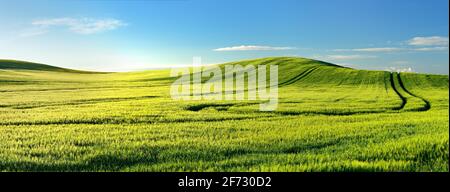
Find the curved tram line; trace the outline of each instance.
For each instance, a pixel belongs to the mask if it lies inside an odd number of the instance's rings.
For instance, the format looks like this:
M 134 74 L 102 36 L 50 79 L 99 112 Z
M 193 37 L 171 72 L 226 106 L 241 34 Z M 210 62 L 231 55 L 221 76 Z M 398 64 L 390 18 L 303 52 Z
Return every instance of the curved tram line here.
M 391 85 L 393 89 L 400 98 L 402 101 L 401 105 L 398 107 L 394 108 L 394 110 L 401 110 L 405 107 L 408 102 L 408 101 L 407 97 L 406 97 L 400 93 L 399 89 L 403 90 L 405 93 L 411 96 L 419 99 L 423 101 L 425 106 L 418 108 L 412 110 L 421 111 L 426 111 L 430 109 L 431 109 L 431 103 L 427 100 L 424 98 L 410 92 L 405 86 L 401 77 L 400 73 L 395 73 L 396 75 L 392 72 L 390 74 L 390 79 Z M 397 78 L 399 86 L 399 87 L 396 86 L 394 80 L 396 78 Z

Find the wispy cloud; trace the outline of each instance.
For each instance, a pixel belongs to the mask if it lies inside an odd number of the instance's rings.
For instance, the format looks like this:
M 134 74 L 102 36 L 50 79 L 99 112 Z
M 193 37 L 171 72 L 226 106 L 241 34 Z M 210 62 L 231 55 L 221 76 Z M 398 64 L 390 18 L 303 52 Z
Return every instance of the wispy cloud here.
M 409 45 L 420 46 L 447 46 L 448 48 L 449 42 L 449 38 L 447 37 L 436 36 L 433 36 L 429 37 L 415 37 L 409 40 L 408 43 Z
M 36 20 L 32 22 L 32 25 L 39 27 L 42 29 L 47 29 L 54 26 L 67 27 L 71 31 L 75 33 L 82 34 L 91 34 L 98 33 L 115 29 L 127 25 L 123 21 L 115 19 L 104 19 L 82 18 L 75 18 L 65 17 L 63 18 L 58 18 L 46 19 Z
M 342 49 L 335 49 L 332 51 L 339 52 L 389 52 L 412 51 L 444 51 L 448 50 L 449 42 L 449 38 L 447 37 L 435 36 L 431 36 L 429 37 L 415 37 L 407 41 L 408 46 L 398 47 L 374 47 L 364 48 Z
M 385 70 L 393 72 L 416 72 L 410 67 L 389 67 L 385 69 Z
M 412 50 L 419 51 L 447 51 L 450 49 L 447 47 L 425 47 L 421 48 L 416 48 Z
M 449 50 L 448 46 L 438 46 L 436 47 L 430 47 L 406 48 L 385 47 L 377 48 L 368 48 L 348 49 L 335 49 L 332 51 L 339 52 L 390 52 L 409 51 L 445 51 Z
M 215 51 L 264 51 L 281 50 L 288 50 L 297 49 L 294 47 L 277 47 L 267 46 L 249 45 L 240 45 L 242 46 L 237 46 L 218 48 L 212 50 Z
M 365 48 L 347 49 L 335 49 L 332 51 L 347 51 L 364 52 L 392 52 L 404 50 L 403 48 L 389 47 L 376 47 L 374 48 Z
M 324 56 L 316 55 L 318 56 L 314 56 L 314 58 L 324 60 L 340 60 L 338 61 L 347 60 L 352 60 L 365 59 L 376 58 L 376 56 L 368 55 L 328 55 Z

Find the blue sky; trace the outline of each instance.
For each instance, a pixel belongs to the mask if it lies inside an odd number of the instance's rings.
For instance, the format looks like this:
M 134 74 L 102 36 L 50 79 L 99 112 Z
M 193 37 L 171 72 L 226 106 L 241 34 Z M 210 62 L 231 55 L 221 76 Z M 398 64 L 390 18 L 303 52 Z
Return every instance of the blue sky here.
M 178 0 L 166 1 L 72 0 L 61 1 L 51 0 L 30 1 L 18 0 L 14 1 L 0 0 L 0 58 L 34 61 L 64 67 L 79 69 L 114 71 L 124 71 L 160 67 L 178 66 L 191 64 L 193 56 L 202 56 L 202 62 L 206 64 L 269 56 L 298 56 L 319 59 L 359 69 L 402 70 L 419 72 L 448 74 L 449 62 L 448 39 L 448 0 L 281 0 L 237 1 Z

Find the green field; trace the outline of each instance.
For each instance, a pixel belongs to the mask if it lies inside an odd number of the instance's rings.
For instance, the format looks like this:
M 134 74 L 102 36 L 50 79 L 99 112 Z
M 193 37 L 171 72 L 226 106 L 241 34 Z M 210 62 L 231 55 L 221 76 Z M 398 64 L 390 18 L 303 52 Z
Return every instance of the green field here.
M 93 73 L 0 59 L 0 171 L 7 171 L 449 171 L 449 80 L 447 75 L 437 75 L 357 70 L 308 59 L 288 57 L 278 57 L 242 61 L 227 64 L 256 65 L 279 65 L 279 99 L 278 110 L 271 112 L 259 112 L 259 101 L 175 101 L 170 98 L 170 85 L 176 79 L 169 76 L 170 70 L 156 70 L 121 73 Z

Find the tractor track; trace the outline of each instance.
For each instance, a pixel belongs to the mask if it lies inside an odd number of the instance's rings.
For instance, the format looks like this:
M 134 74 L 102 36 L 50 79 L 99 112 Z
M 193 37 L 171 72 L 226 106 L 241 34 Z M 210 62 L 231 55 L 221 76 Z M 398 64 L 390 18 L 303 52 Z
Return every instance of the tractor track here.
M 431 107 L 431 103 L 427 100 L 411 92 L 405 87 L 401 77 L 400 73 L 396 73 L 396 75 L 394 75 L 394 71 L 390 73 L 390 78 L 391 86 L 395 92 L 399 97 L 402 101 L 401 105 L 397 107 L 393 108 L 393 110 L 400 110 L 404 109 L 408 101 L 407 97 L 406 97 L 400 93 L 399 89 L 400 89 L 411 96 L 419 99 L 423 101 L 425 105 L 423 107 L 415 109 L 412 110 L 415 111 L 426 111 L 430 109 Z M 399 87 L 396 86 L 394 80 L 396 77 L 398 81 Z
M 390 80 L 391 86 L 396 94 L 397 94 L 402 101 L 401 105 L 398 107 L 393 108 L 393 110 L 400 110 L 404 108 L 407 102 L 407 98 L 402 95 L 398 90 L 395 85 L 394 80 L 394 75 L 391 71 L 390 76 Z
M 427 100 L 422 97 L 419 96 L 411 92 L 405 87 L 401 77 L 400 73 L 397 73 L 397 75 L 400 87 L 407 93 L 412 96 L 418 98 L 422 100 L 425 104 L 422 108 L 419 108 L 416 110 L 421 111 L 426 111 L 430 109 L 431 107 L 431 103 Z
M 282 83 L 279 83 L 279 87 L 290 85 L 302 79 L 307 76 L 314 71 L 320 67 L 313 67 L 311 68 L 310 68 L 304 71 L 298 75 Z
M 312 67 L 302 72 L 298 75 L 284 82 L 280 83 L 277 84 L 278 87 L 282 87 L 285 86 L 290 85 L 302 79 L 307 76 L 314 71 L 320 67 Z M 248 91 L 255 91 L 258 89 L 247 89 L 243 90 L 234 90 L 229 92 L 223 91 L 221 92 L 224 94 L 242 93 Z M 271 88 L 276 86 L 271 86 L 269 85 L 265 87 L 267 88 Z M 207 93 L 203 95 L 209 95 L 212 93 Z M 192 96 L 192 94 L 188 94 L 191 96 Z M 197 96 L 199 95 L 194 95 Z M 214 92 L 213 94 L 215 94 Z

